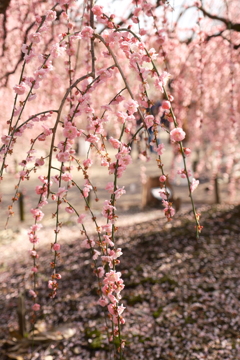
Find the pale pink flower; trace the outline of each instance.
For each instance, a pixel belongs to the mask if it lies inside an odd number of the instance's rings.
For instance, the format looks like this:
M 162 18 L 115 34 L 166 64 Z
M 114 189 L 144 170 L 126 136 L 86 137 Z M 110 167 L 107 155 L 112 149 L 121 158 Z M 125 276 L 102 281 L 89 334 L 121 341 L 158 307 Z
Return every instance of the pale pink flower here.
M 83 239 L 81 246 L 88 249 L 91 248 L 93 248 L 95 244 L 95 241 L 92 239 L 85 239 L 84 241 Z
M 5 135 L 1 137 L 1 139 L 3 143 L 3 144 L 8 145 L 11 139 L 11 136 L 7 135 Z
M 110 282 L 110 283 L 112 282 L 116 282 L 120 280 L 121 276 L 121 272 L 117 272 L 114 270 L 109 271 L 111 272 L 106 273 L 106 278 L 105 276 L 104 283 L 106 284 Z
M 127 192 L 125 191 L 124 187 L 123 187 L 118 189 L 113 193 L 115 194 L 115 198 L 118 199 L 124 194 Z
M 184 151 L 185 156 L 189 156 L 191 153 L 191 149 L 189 148 L 185 148 L 183 149 Z
M 118 315 L 117 309 L 117 305 L 111 304 L 108 305 L 108 310 L 111 315 Z
M 112 193 L 114 189 L 114 185 L 113 182 L 108 182 L 105 188 L 108 192 Z
M 35 190 L 36 194 L 41 195 L 41 194 L 43 195 L 47 195 L 47 186 L 43 186 L 45 185 L 41 186 L 36 186 Z
M 89 157 L 87 160 L 86 158 L 83 162 L 84 168 L 86 168 L 86 169 L 92 166 L 93 162 Z
M 87 134 L 86 141 L 87 141 L 91 143 L 96 143 L 100 140 L 99 139 L 96 135 L 90 134 L 88 136 Z
M 153 115 L 149 115 L 145 117 L 144 121 L 147 127 L 148 128 L 152 127 L 154 123 L 154 117 Z
M 92 255 L 93 260 L 97 260 L 97 259 L 101 254 L 99 251 L 94 249 L 93 252 L 93 257 Z
M 112 241 L 108 235 L 103 235 L 104 240 L 104 244 L 108 244 L 110 246 L 114 246 L 114 242 Z
M 60 187 L 55 195 L 60 198 L 64 197 L 65 196 L 67 191 L 65 187 Z
M 120 148 L 121 144 L 121 142 L 116 139 L 115 139 L 111 137 L 110 136 L 109 141 L 113 147 L 113 148 L 118 149 Z
M 29 40 L 34 43 L 38 43 L 40 42 L 42 37 L 40 33 L 36 32 L 38 33 L 34 33 L 29 36 Z
M 67 138 L 72 139 L 76 138 L 78 134 L 77 128 L 74 126 L 70 125 L 66 126 L 65 124 L 65 127 L 63 131 L 63 135 Z
M 103 11 L 103 7 L 98 5 L 96 5 L 91 8 L 93 9 L 91 9 L 94 14 L 95 15 L 99 17 L 102 15 Z
M 16 94 L 21 95 L 23 95 L 25 93 L 26 89 L 26 84 L 23 82 L 22 82 L 18 85 L 16 85 L 13 87 L 13 91 L 14 90 Z
M 123 112 L 118 111 L 116 115 L 117 115 L 118 120 L 122 125 L 124 123 L 127 117 L 127 114 Z
M 83 194 L 84 198 L 87 198 L 89 194 L 90 190 L 92 190 L 92 186 L 88 184 L 86 184 L 83 189 Z
M 130 115 L 134 114 L 137 111 L 138 105 L 137 101 L 135 101 L 132 99 L 128 101 L 125 104 L 127 110 Z
M 59 251 L 61 246 L 59 245 L 61 244 L 56 243 L 54 245 L 53 243 L 52 249 L 55 251 Z
M 190 187 L 191 193 L 197 188 L 199 184 L 199 180 L 197 180 L 194 178 L 193 177 Z
M 87 26 L 85 26 L 81 32 L 81 34 L 82 38 L 83 38 L 87 39 L 92 37 L 94 32 L 94 31 L 91 27 Z
M 96 271 L 97 273 L 99 278 L 102 278 L 103 277 L 105 272 L 103 267 L 98 267 Z
M 70 214 L 73 213 L 74 213 L 74 211 L 72 207 L 69 206 L 65 208 L 65 211 Z
M 164 209 L 165 216 L 169 219 L 170 219 L 175 215 L 175 211 L 174 208 L 170 207 Z
M 39 304 L 35 303 L 36 304 L 32 305 L 32 310 L 35 311 L 39 311 L 41 306 Z
M 186 135 L 186 134 L 183 130 L 182 128 L 176 127 L 178 128 L 174 128 L 170 133 L 170 137 L 173 142 L 178 142 L 184 140 L 184 139 Z
M 36 220 L 37 221 L 41 221 L 43 219 L 44 215 L 44 214 L 40 209 L 36 208 L 37 209 L 31 209 L 31 212 L 33 216 Z
M 29 295 L 35 298 L 37 297 L 37 295 L 35 291 L 31 289 L 29 291 Z
M 48 288 L 51 289 L 56 289 L 57 285 L 57 281 L 55 280 L 49 280 L 48 283 Z
M 44 165 L 45 162 L 43 158 L 41 156 L 40 160 L 39 158 L 35 160 L 35 166 L 40 166 Z
M 48 21 L 52 21 L 56 20 L 56 11 L 48 10 L 46 13 L 46 20 Z
M 158 155 L 162 155 L 165 150 L 164 144 L 159 144 L 157 148 L 156 146 L 154 149 Z
M 77 220 L 78 223 L 82 224 L 84 219 L 86 216 L 86 214 L 80 214 Z
M 102 299 L 101 297 L 98 301 L 98 304 L 102 306 L 103 307 L 107 305 L 108 304 L 108 300 L 107 299 L 102 297 Z
M 46 125 L 42 125 L 42 126 L 44 130 L 43 132 L 45 136 L 48 136 L 52 134 L 52 129 L 51 129 L 47 126 Z
M 67 173 L 63 173 L 61 177 L 63 181 L 66 181 L 67 182 L 72 180 L 72 175 L 70 173 L 66 172 Z
M 160 190 L 159 193 L 162 199 L 167 200 L 167 195 L 165 191 L 166 190 Z
M 56 156 L 56 158 L 59 160 L 57 161 L 64 162 L 69 161 L 70 159 L 70 153 L 67 151 L 63 151 L 59 152 Z

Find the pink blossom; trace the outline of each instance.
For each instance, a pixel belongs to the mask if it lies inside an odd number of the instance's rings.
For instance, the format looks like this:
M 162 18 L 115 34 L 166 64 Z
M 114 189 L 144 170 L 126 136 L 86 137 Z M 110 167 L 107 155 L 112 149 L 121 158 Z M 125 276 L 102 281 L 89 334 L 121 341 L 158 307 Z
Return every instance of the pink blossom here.
M 41 156 L 40 160 L 39 158 L 35 160 L 35 166 L 40 166 L 44 165 L 45 162 L 43 158 Z
M 128 112 L 130 115 L 134 114 L 137 110 L 138 106 L 138 103 L 132 99 L 128 101 L 125 104 L 126 107 Z
M 108 182 L 105 188 L 108 192 L 112 193 L 114 189 L 114 185 L 113 182 Z
M 169 101 L 163 100 L 162 104 L 162 108 L 165 110 L 170 110 L 171 106 L 171 103 Z
M 114 216 L 113 213 L 115 209 L 116 211 L 116 207 L 112 206 L 110 201 L 106 200 L 105 200 L 102 213 L 104 217 L 105 217 L 110 220 L 114 220 Z
M 120 280 L 121 276 L 121 272 L 117 272 L 114 270 L 109 271 L 111 272 L 106 273 L 106 278 L 105 276 L 104 283 L 106 284 L 110 282 L 110 283 L 112 282 L 116 282 Z
M 78 134 L 77 128 L 74 126 L 70 125 L 66 126 L 65 124 L 65 127 L 63 131 L 63 135 L 67 138 L 72 139 L 76 138 Z
M 121 111 L 117 112 L 117 116 L 118 120 L 122 125 L 124 123 L 127 117 L 127 114 L 123 112 L 119 112 Z
M 183 169 L 180 170 L 178 170 L 177 173 L 180 174 L 181 178 L 186 178 L 188 174 L 188 177 L 192 176 L 191 175 L 191 170 L 187 170 L 187 172 Z
M 121 146 L 121 142 L 116 139 L 115 139 L 111 137 L 110 136 L 109 141 L 113 147 L 113 148 L 117 149 Z
M 95 15 L 99 17 L 102 15 L 103 11 L 103 7 L 98 5 L 96 5 L 92 7 L 92 11 L 94 14 Z
M 84 198 L 87 198 L 89 194 L 90 190 L 92 190 L 92 186 L 88 184 L 86 184 L 83 189 L 83 194 Z
M 97 273 L 99 278 L 102 278 L 103 277 L 105 272 L 103 267 L 98 267 L 96 271 Z
M 48 10 L 46 13 L 46 20 L 48 21 L 52 21 L 56 20 L 56 11 Z
M 194 178 L 193 177 L 190 187 L 191 193 L 197 188 L 199 184 L 199 180 L 197 180 Z
M 3 144 L 8 145 L 11 139 L 11 136 L 7 135 L 5 135 L 1 137 L 1 139 L 3 143 Z
M 161 175 L 159 178 L 160 183 L 161 182 L 165 182 L 167 178 L 166 177 L 165 175 Z
M 29 252 L 31 257 L 32 256 L 34 258 L 38 258 L 39 256 L 36 251 L 37 250 L 30 250 Z
M 168 219 L 170 219 L 175 215 L 175 211 L 174 208 L 170 207 L 168 207 L 164 209 L 165 215 Z
M 39 304 L 35 303 L 36 304 L 32 305 L 32 310 L 35 311 L 39 311 L 41 306 Z
M 69 161 L 70 159 L 70 153 L 67 151 L 61 151 L 63 152 L 59 152 L 56 157 L 58 160 L 58 161 L 63 162 Z
M 113 193 L 115 194 L 115 198 L 118 199 L 124 194 L 127 192 L 125 191 L 124 187 L 123 187 L 118 189 Z
M 42 126 L 44 130 L 43 132 L 45 136 L 48 136 L 52 134 L 52 129 L 51 129 L 47 126 L 46 125 L 42 125 Z
M 106 224 L 101 226 L 102 230 L 108 232 L 106 233 L 111 233 L 112 229 L 112 225 L 110 224 Z
M 38 33 L 34 33 L 29 36 L 29 40 L 34 43 L 38 43 L 40 42 L 42 37 L 40 33 L 36 32 Z
M 84 241 L 83 239 L 81 246 L 88 249 L 93 248 L 95 244 L 95 241 L 92 239 L 85 239 Z
M 31 289 L 29 291 L 29 295 L 35 298 L 37 297 L 37 295 L 35 291 Z
M 97 259 L 101 254 L 99 251 L 94 249 L 93 252 L 93 257 L 92 255 L 93 260 L 97 260 Z
M 156 152 L 160 157 L 162 155 L 165 150 L 164 144 L 160 144 L 156 147 L 154 147 L 154 151 L 156 151 Z
M 78 223 L 82 224 L 84 219 L 86 216 L 86 214 L 80 214 L 77 220 Z
M 35 273 L 38 272 L 38 271 L 37 267 L 33 267 L 32 266 L 31 271 Z
M 36 194 L 41 195 L 41 194 L 43 195 L 47 195 L 47 186 L 43 185 L 44 186 L 36 186 L 35 190 Z
M 167 194 L 165 190 L 160 190 L 159 193 L 162 199 L 167 200 Z
M 55 251 L 59 251 L 61 246 L 59 245 L 61 244 L 55 243 L 54 243 L 52 247 L 53 250 Z
M 13 88 L 13 90 L 17 93 L 15 94 L 22 95 L 25 93 L 26 89 L 26 84 L 23 82 L 22 81 L 19 85 L 15 85 Z
M 55 195 L 60 198 L 64 197 L 65 196 L 67 191 L 65 187 L 60 187 Z
M 51 289 L 56 289 L 57 285 L 57 281 L 55 280 L 49 280 L 48 283 L 48 288 Z
M 103 307 L 107 305 L 108 304 L 108 300 L 107 299 L 102 297 L 102 299 L 101 297 L 98 301 L 98 304 L 102 306 Z
M 84 168 L 87 169 L 87 168 L 92 166 L 93 162 L 89 157 L 87 160 L 86 158 L 83 162 Z
M 81 32 L 81 34 L 82 38 L 83 38 L 87 39 L 92 37 L 94 32 L 94 31 L 91 27 L 87 26 L 85 26 Z
M 114 246 L 114 242 L 112 241 L 108 235 L 103 235 L 104 241 L 104 242 L 102 243 L 107 244 L 110 246 Z
M 48 182 L 47 177 L 46 177 L 42 175 L 41 174 L 38 178 L 43 184 L 47 184 Z
M 183 148 L 185 156 L 189 156 L 191 153 L 191 149 L 189 148 Z
M 177 142 L 181 141 L 185 138 L 186 134 L 183 130 L 182 128 L 176 127 L 178 128 L 174 128 L 170 133 L 170 137 L 173 142 Z
M 148 129 L 154 124 L 154 117 L 153 115 L 149 115 L 145 117 L 144 121 Z
M 96 143 L 100 140 L 99 139 L 96 135 L 90 134 L 88 136 L 87 134 L 86 141 L 87 141 L 91 143 Z
M 37 221 L 41 221 L 43 219 L 44 215 L 44 214 L 40 209 L 36 208 L 37 209 L 31 209 L 31 212 L 33 216 L 36 220 Z
M 63 173 L 61 177 L 63 181 L 66 181 L 67 182 L 72 180 L 72 175 L 70 173 L 66 172 L 67 173 Z
M 69 206 L 65 208 L 65 211 L 70 214 L 73 213 L 74 213 L 74 209 L 71 207 Z

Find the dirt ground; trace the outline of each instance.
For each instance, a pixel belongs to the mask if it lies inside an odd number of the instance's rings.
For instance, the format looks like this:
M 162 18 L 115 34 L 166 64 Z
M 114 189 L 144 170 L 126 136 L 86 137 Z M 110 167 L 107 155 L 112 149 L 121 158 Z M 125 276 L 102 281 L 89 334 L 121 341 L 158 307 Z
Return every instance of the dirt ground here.
M 240 216 L 239 207 L 234 208 L 233 203 L 240 203 L 239 191 L 232 202 L 228 196 L 227 185 L 222 181 L 219 185 L 222 204 L 211 208 L 214 203 L 214 193 L 210 191 L 211 185 L 208 179 L 200 179 L 200 184 L 194 195 L 196 207 L 203 215 L 204 231 L 198 243 L 194 236 L 194 226 L 191 222 L 191 208 L 186 183 L 173 184 L 174 196 L 182 199 L 181 207 L 174 220 L 170 224 L 166 220 L 160 205 L 153 207 L 141 208 L 142 195 L 140 173 L 141 166 L 145 166 L 147 176 L 159 176 L 153 155 L 148 163 L 141 163 L 135 150 L 133 162 L 128 171 L 120 181 L 119 186 L 125 186 L 127 193 L 120 199 L 117 206 L 119 232 L 117 245 L 122 247 L 124 255 L 119 269 L 122 273 L 126 286 L 123 297 L 127 321 L 123 331 L 127 342 L 124 359 L 133 360 L 146 359 L 179 360 L 240 360 L 239 321 L 240 300 L 239 289 L 239 222 Z M 81 250 L 79 239 L 80 235 L 79 227 L 70 214 L 65 213 L 61 219 L 64 225 L 60 234 L 59 241 L 62 245 L 62 257 L 61 270 L 63 277 L 60 294 L 54 302 L 50 303 L 46 293 L 46 285 L 49 273 L 50 245 L 53 241 L 55 224 L 51 215 L 54 210 L 54 204 L 50 204 L 43 221 L 44 227 L 39 233 L 41 241 L 38 246 L 41 255 L 40 284 L 39 292 L 43 309 L 38 322 L 40 338 L 35 347 L 32 356 L 28 339 L 21 339 L 18 334 L 17 305 L 20 293 L 25 294 L 27 310 L 30 303 L 27 290 L 30 286 L 30 275 L 28 229 L 33 223 L 29 210 L 36 205 L 37 198 L 35 190 L 37 174 L 30 181 L 22 183 L 25 194 L 25 221 L 20 223 L 17 205 L 15 217 L 11 218 L 7 229 L 4 229 L 6 218 L 5 213 L 9 200 L 13 196 L 14 182 L 9 174 L 1 185 L 3 200 L 1 204 L 0 231 L 0 348 L 2 345 L 1 359 L 31 360 L 108 360 L 112 358 L 105 338 L 99 334 L 101 312 L 96 306 L 96 289 L 88 255 Z M 106 195 L 104 187 L 110 176 L 96 163 L 91 170 L 92 181 L 98 189 L 99 202 L 92 201 L 92 208 L 101 226 L 101 207 Z M 84 210 L 82 199 L 73 191 L 70 199 L 80 212 Z M 163 158 L 168 173 L 172 161 L 167 142 L 163 139 L 166 143 L 167 150 Z M 89 215 L 86 222 L 87 231 L 95 232 Z

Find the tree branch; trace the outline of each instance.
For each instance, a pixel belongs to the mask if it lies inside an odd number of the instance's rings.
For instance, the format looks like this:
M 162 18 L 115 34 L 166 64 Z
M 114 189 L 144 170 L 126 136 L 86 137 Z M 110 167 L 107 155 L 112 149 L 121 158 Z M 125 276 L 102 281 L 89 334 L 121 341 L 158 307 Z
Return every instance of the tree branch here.
M 199 10 L 201 10 L 205 16 L 209 17 L 209 18 L 223 22 L 229 30 L 233 30 L 237 32 L 240 32 L 240 23 L 233 23 L 228 19 L 215 15 L 211 14 L 202 7 L 199 7 Z

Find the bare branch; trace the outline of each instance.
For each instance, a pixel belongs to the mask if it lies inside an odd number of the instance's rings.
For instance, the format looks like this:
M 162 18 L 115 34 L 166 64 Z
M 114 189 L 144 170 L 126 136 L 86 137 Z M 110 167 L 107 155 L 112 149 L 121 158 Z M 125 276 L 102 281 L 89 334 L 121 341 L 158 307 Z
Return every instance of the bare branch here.
M 209 17 L 209 18 L 223 22 L 226 25 L 227 29 L 232 30 L 239 32 L 240 32 L 240 23 L 233 23 L 228 19 L 215 15 L 211 14 L 202 7 L 199 7 L 199 10 L 201 10 L 205 16 Z

